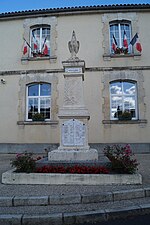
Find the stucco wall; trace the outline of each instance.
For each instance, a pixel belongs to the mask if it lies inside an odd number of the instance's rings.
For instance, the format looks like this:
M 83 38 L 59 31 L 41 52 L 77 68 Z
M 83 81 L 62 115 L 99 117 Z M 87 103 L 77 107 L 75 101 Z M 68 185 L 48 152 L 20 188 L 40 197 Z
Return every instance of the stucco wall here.
M 32 76 L 35 72 L 39 78 L 41 73 L 41 80 L 48 76 L 55 76 L 56 80 L 55 86 L 56 92 L 55 101 L 58 109 L 63 103 L 63 88 L 64 83 L 62 61 L 68 59 L 70 55 L 68 48 L 68 41 L 71 39 L 72 31 L 75 30 L 77 39 L 80 41 L 80 49 L 78 55 L 80 59 L 85 60 L 85 73 L 84 88 L 85 104 L 90 113 L 89 130 L 89 143 L 150 143 L 149 137 L 150 129 L 149 123 L 150 119 L 150 105 L 149 101 L 150 97 L 149 85 L 150 81 L 149 48 L 149 44 L 150 28 L 149 30 L 150 12 L 146 13 L 134 13 L 137 23 L 137 32 L 139 32 L 143 50 L 141 56 L 135 57 L 130 57 L 104 58 L 104 25 L 103 14 L 67 15 L 55 17 L 55 22 L 56 60 L 52 61 L 48 60 L 21 61 L 22 55 L 23 40 L 25 19 L 0 21 L 0 47 L 1 51 L 0 58 L 0 79 L 6 79 L 6 84 L 0 83 L 0 106 L 1 110 L 0 117 L 0 143 L 59 143 L 59 123 L 57 115 L 58 111 L 56 108 L 55 117 L 56 123 L 47 125 L 17 124 L 20 119 L 20 109 L 25 117 L 25 97 L 23 97 L 24 101 L 20 105 L 20 87 L 21 77 Z M 140 119 L 148 122 L 141 123 L 130 123 L 116 124 L 104 123 L 106 110 L 104 110 L 105 99 L 104 98 L 104 81 L 105 73 L 109 72 L 111 75 L 110 69 L 114 74 L 123 68 L 138 73 L 139 70 L 142 75 L 142 97 L 143 104 L 140 109 Z M 123 13 L 123 17 L 130 16 L 133 13 Z M 23 110 L 18 108 L 24 104 Z
M 1 52 L 4 52 L 0 56 L 0 71 L 19 70 L 27 70 L 34 69 L 38 70 L 43 69 L 58 69 L 62 68 L 62 61 L 67 59 L 70 55 L 68 48 L 68 41 L 71 39 L 72 31 L 75 30 L 77 38 L 80 42 L 80 50 L 78 54 L 78 57 L 86 61 L 86 67 L 112 67 L 120 66 L 124 67 L 129 66 L 149 66 L 149 49 L 149 40 L 150 30 L 147 28 L 149 27 L 150 13 L 136 13 L 137 23 L 137 27 L 136 31 L 139 32 L 140 40 L 142 44 L 143 50 L 142 56 L 139 61 L 132 57 L 128 58 L 128 57 L 117 58 L 113 58 L 109 61 L 103 60 L 104 48 L 103 49 L 104 35 L 103 24 L 102 20 L 103 14 L 78 15 L 66 16 L 61 16 L 57 18 L 56 31 L 56 54 L 57 58 L 56 63 L 50 63 L 49 60 L 39 61 L 30 61 L 26 64 L 21 63 L 22 51 L 23 45 L 24 27 L 25 19 L 18 20 L 0 21 L 0 34 Z M 128 13 L 124 13 L 124 19 Z

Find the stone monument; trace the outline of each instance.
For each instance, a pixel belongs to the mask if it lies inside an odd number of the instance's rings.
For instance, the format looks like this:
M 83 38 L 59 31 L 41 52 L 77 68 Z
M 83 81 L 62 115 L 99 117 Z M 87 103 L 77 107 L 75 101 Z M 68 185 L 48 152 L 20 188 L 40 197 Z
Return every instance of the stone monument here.
M 88 142 L 88 121 L 90 117 L 89 113 L 85 106 L 84 99 L 83 85 L 84 77 L 85 62 L 79 59 L 76 55 L 79 50 L 79 41 L 76 40 L 76 36 L 73 30 L 71 41 L 68 42 L 68 45 L 71 56 L 67 61 L 62 62 L 64 69 L 64 98 L 63 107 L 59 109 L 59 113 L 58 115 L 60 123 L 60 145 L 57 149 L 52 151 L 48 153 L 48 161 L 83 161 L 98 160 L 98 153 L 96 149 L 90 149 Z

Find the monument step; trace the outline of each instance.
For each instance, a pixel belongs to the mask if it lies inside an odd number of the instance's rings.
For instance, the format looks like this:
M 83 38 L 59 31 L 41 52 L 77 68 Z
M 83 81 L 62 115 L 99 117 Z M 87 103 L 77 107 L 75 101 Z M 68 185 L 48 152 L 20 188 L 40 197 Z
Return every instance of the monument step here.
M 49 162 L 48 157 L 46 157 L 42 159 L 37 161 L 36 163 L 37 167 L 40 167 L 48 165 L 49 167 L 50 165 L 57 166 L 71 166 L 78 165 L 83 166 L 81 165 L 90 166 L 105 166 L 110 164 L 110 160 L 106 157 L 103 155 L 98 159 L 100 160 L 74 160 L 70 161 L 66 160 L 56 160 L 50 161 Z
M 51 161 L 57 161 L 57 160 L 61 162 L 62 161 L 81 161 L 79 160 L 86 161 L 94 161 L 98 160 L 98 153 L 96 149 L 83 149 L 85 148 L 81 149 L 59 149 L 59 148 L 56 150 L 54 150 L 48 153 L 48 160 Z

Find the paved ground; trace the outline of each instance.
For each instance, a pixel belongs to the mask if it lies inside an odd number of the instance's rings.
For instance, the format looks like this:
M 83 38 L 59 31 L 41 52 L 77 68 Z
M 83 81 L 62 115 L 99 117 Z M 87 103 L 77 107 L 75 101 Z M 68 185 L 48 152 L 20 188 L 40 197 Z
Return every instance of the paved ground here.
M 118 215 L 121 215 L 121 212 L 125 211 L 129 213 L 130 211 L 138 213 L 136 212 L 140 209 L 140 213 L 150 213 L 150 168 L 149 164 L 150 160 L 150 154 L 137 154 L 136 157 L 139 163 L 139 172 L 143 177 L 143 185 L 111 185 L 83 186 L 77 185 L 76 186 L 66 185 L 8 185 L 0 183 L 0 222 L 5 225 L 4 218 L 11 215 L 13 216 L 13 218 L 17 215 L 21 215 L 21 220 L 19 216 L 19 221 L 19 222 L 15 224 L 27 224 L 20 221 L 25 221 L 25 214 L 29 217 L 36 215 L 44 216 L 49 215 L 53 213 L 61 213 L 60 217 L 63 217 L 63 223 L 64 221 L 64 213 L 70 213 L 70 218 L 77 218 L 78 212 L 84 214 L 84 217 L 91 215 L 92 218 L 93 216 L 92 212 L 99 213 L 95 215 L 101 215 L 101 212 L 106 220 L 107 214 L 114 212 L 118 212 Z M 83 204 L 76 203 L 70 204 L 74 197 L 75 199 L 79 194 L 82 200 L 85 194 L 86 195 L 90 196 L 90 199 L 94 199 L 96 194 L 101 198 L 104 193 L 108 196 L 108 192 L 111 192 L 112 196 L 115 196 L 115 192 L 119 192 L 121 197 L 123 195 L 128 196 L 127 198 L 121 200 L 113 199 L 109 201 L 98 201 L 90 200 L 89 203 L 81 203 Z M 16 156 L 12 154 L 0 154 L 0 175 L 11 168 L 10 164 L 10 160 Z M 49 200 L 49 196 L 55 197 L 61 199 L 62 196 L 65 200 L 53 204 L 47 203 L 43 203 L 46 200 L 40 199 L 43 197 Z M 66 201 L 67 196 L 75 196 L 70 200 Z M 146 193 L 146 189 L 148 194 L 147 196 L 141 196 L 142 193 Z M 75 220 L 71 220 L 69 224 L 77 223 Z M 12 206 L 9 205 L 10 198 L 12 202 Z M 20 207 L 17 201 L 21 202 Z M 25 198 L 29 197 L 28 202 Z M 31 224 L 34 224 L 35 218 Z M 132 197 L 131 191 L 134 193 Z M 140 195 L 137 195 L 136 192 L 140 194 Z M 20 198 L 24 197 L 24 200 Z M 97 219 L 97 216 L 93 217 Z M 37 203 L 38 201 L 42 203 Z M 130 199 L 129 192 L 131 197 Z

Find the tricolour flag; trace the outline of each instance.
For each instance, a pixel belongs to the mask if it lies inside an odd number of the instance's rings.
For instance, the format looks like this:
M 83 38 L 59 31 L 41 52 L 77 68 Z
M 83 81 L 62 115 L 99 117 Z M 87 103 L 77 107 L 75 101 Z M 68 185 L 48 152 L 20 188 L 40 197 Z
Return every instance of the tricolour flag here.
M 115 53 L 117 46 L 117 42 L 115 36 L 113 34 L 113 39 L 112 48 Z
M 45 44 L 43 52 L 44 55 L 48 55 L 48 46 Z
M 34 33 L 32 33 L 33 43 L 33 47 L 35 51 L 36 49 L 37 51 L 38 47 L 37 41 L 34 35 Z
M 46 42 L 47 36 L 46 36 L 43 43 L 42 48 L 43 49 Z
M 132 46 L 136 43 L 138 36 L 138 34 L 136 33 L 130 42 L 130 43 Z
M 28 47 L 26 41 L 24 41 L 23 54 L 24 55 L 27 53 L 28 49 Z
M 133 46 L 136 42 L 136 47 L 137 51 L 141 52 L 142 51 L 142 47 L 140 43 L 138 34 L 136 33 L 130 42 L 130 44 Z
M 30 45 L 23 36 L 24 43 L 23 50 L 23 54 L 25 55 L 28 51 L 28 46 L 31 50 L 32 52 L 32 49 Z
M 140 43 L 139 38 L 137 38 L 136 45 L 136 47 L 137 51 L 141 52 L 142 51 L 142 47 Z
M 42 47 L 43 53 L 44 55 L 48 55 L 48 47 L 46 43 L 47 37 L 48 36 L 46 36 L 43 43 Z
M 125 30 L 124 29 L 123 42 L 123 47 L 128 48 L 128 45 L 127 38 Z

